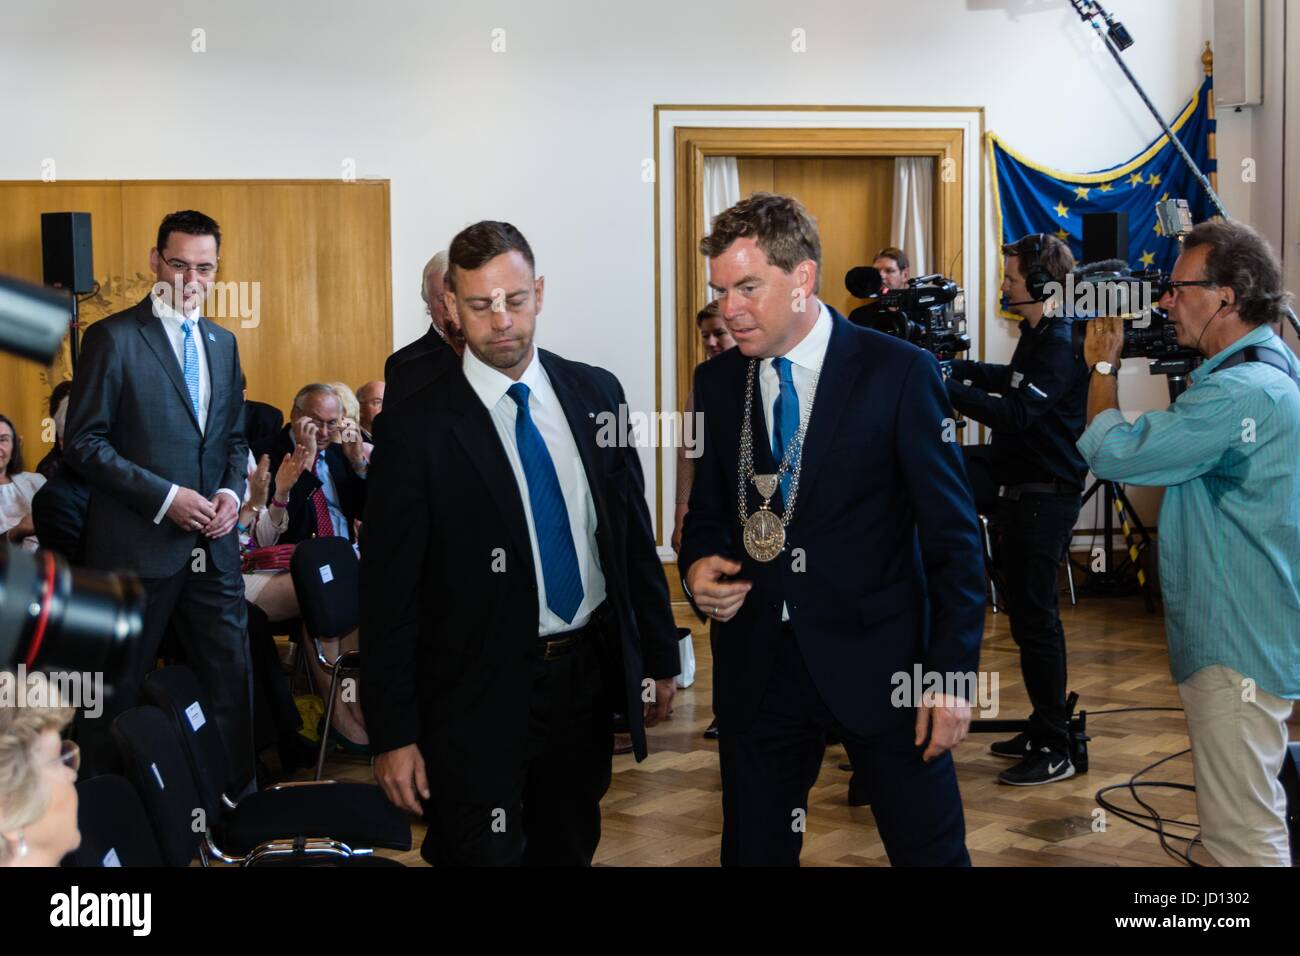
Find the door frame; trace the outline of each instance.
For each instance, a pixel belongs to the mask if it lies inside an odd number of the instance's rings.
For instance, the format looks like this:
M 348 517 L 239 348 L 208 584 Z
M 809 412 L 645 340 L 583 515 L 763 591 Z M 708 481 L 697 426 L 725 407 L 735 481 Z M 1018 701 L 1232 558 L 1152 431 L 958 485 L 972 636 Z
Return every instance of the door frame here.
M 703 168 L 706 155 L 811 157 L 916 155 L 936 157 L 934 200 L 936 265 L 965 288 L 973 353 L 983 358 L 983 317 L 986 311 L 985 216 L 984 107 L 655 105 L 654 109 L 655 229 L 654 247 L 656 372 L 655 397 L 657 409 L 683 409 L 694 367 L 703 357 L 694 328 L 695 314 L 707 299 L 706 265 L 696 249 L 698 228 L 682 228 L 682 223 L 703 224 Z M 658 535 L 662 555 L 672 557 L 665 545 L 665 515 L 676 498 L 674 456 L 666 463 L 661 448 L 656 448 L 656 469 L 659 479 Z

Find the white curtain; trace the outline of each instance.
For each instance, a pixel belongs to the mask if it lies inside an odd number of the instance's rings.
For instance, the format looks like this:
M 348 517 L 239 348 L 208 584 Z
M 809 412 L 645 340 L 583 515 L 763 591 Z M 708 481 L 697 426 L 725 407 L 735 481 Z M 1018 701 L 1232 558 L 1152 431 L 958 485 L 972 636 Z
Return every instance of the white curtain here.
M 704 157 L 703 207 L 704 219 L 703 227 L 705 236 L 711 231 L 714 217 L 737 203 L 740 199 L 740 188 L 737 159 L 733 157 Z
M 932 230 L 934 157 L 899 156 L 895 158 L 895 177 L 891 231 L 891 244 L 902 249 L 910 261 L 910 275 L 914 278 L 937 270 L 931 268 L 933 261 L 930 246 Z

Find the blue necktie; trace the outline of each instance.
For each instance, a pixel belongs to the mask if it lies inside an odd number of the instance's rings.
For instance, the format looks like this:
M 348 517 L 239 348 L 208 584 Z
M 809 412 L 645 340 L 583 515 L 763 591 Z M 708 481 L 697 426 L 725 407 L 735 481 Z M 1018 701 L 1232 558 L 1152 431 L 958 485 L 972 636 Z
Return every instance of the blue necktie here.
M 572 622 L 584 597 L 576 552 L 567 510 L 554 464 L 543 438 L 530 415 L 528 386 L 516 382 L 507 392 L 518 407 L 516 422 L 516 442 L 525 476 L 541 560 L 548 608 L 567 623 Z
M 194 321 L 185 319 L 182 323 L 182 330 L 184 334 L 183 361 L 183 375 L 190 397 L 192 406 L 196 419 L 201 422 L 199 411 L 200 407 L 200 378 L 197 348 L 193 337 Z
M 779 392 L 774 404 L 772 446 L 773 457 L 778 469 L 786 449 L 798 431 L 800 419 L 800 407 L 792 376 L 792 365 L 786 357 L 776 357 L 771 362 L 779 377 Z M 788 501 L 790 483 L 797 458 L 792 458 L 790 468 L 781 479 L 782 502 Z

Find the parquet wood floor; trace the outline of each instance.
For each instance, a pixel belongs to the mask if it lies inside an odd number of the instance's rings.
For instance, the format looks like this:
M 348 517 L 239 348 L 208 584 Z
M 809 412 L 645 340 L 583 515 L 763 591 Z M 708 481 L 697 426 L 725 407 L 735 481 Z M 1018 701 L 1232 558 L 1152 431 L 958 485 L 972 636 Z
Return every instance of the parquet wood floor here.
M 1188 747 L 1184 719 L 1180 712 L 1141 711 L 1089 717 L 1091 770 L 1062 782 L 1028 789 L 999 785 L 995 775 L 1010 763 L 987 753 L 988 744 L 1004 735 L 972 733 L 954 752 L 966 817 L 968 846 L 975 866 L 1175 866 L 1160 848 L 1156 836 L 1110 814 L 1104 830 L 1053 843 L 1011 831 L 1010 827 L 1069 817 L 1093 818 L 1098 788 L 1127 781 L 1134 772 Z M 679 625 L 692 627 L 698 665 L 695 684 L 679 692 L 671 720 L 650 731 L 651 756 L 639 765 L 630 755 L 615 757 L 613 783 L 603 802 L 603 835 L 595 863 L 610 866 L 717 866 L 722 819 L 716 743 L 700 736 L 710 720 L 711 675 L 707 631 L 684 604 L 674 606 Z M 1169 674 L 1162 617 L 1146 613 L 1139 598 L 1084 598 L 1073 608 L 1062 594 L 1062 616 L 1067 635 L 1070 688 L 1081 695 L 1080 707 L 1091 712 L 1132 707 L 1180 707 L 1179 695 Z M 848 773 L 840 770 L 843 748 L 829 747 L 810 802 L 802 859 L 804 866 L 888 866 L 870 809 L 847 806 Z M 1029 711 L 1006 615 L 987 612 L 981 668 L 1000 673 L 1000 719 L 1023 718 Z M 1183 791 L 1145 790 L 1142 795 L 1168 819 L 1195 821 L 1194 796 Z M 1149 779 L 1192 783 L 1191 755 L 1187 754 L 1161 766 Z M 339 757 L 328 764 L 327 775 L 340 779 L 371 780 L 368 765 Z M 417 851 L 392 855 L 412 865 L 424 865 Z M 1135 806 L 1127 793 L 1114 793 L 1110 798 L 1125 808 Z M 412 820 L 416 848 L 424 837 L 424 823 Z

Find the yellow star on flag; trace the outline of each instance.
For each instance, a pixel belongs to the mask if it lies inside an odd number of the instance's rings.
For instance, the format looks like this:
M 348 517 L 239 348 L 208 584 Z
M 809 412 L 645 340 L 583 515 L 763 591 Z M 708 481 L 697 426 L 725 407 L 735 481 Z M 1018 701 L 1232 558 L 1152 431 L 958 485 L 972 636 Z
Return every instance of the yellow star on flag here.
M 1067 218 L 1068 214 L 1068 209 L 1063 202 L 1059 202 L 1055 208 L 1057 215 L 1062 218 Z
M 1157 220 L 1153 228 L 1157 235 L 1164 235 L 1162 227 L 1159 221 Z
M 1056 232 L 1056 236 L 1063 241 L 1069 241 L 1069 234 L 1067 230 L 1061 229 Z
M 1144 267 L 1150 268 L 1153 264 L 1154 260 L 1154 253 L 1147 251 L 1146 250 L 1140 258 L 1140 260 Z
M 1147 183 L 1153 187 L 1153 188 L 1159 185 L 1161 181 L 1161 177 L 1155 174 L 1151 174 L 1148 179 Z
M 1100 191 L 1104 192 L 1108 192 L 1112 190 L 1113 186 L 1113 182 L 1108 182 L 1102 184 L 1098 187 Z
M 1144 178 L 1142 172 L 1137 172 L 1130 175 L 1129 180 L 1129 186 L 1135 186 L 1142 183 Z
M 1163 202 L 1168 200 L 1169 198 L 1169 193 L 1165 192 L 1161 197 L 1160 201 Z
M 1079 186 L 1075 188 L 1076 198 L 1083 200 L 1087 200 L 1090 191 L 1088 187 Z

